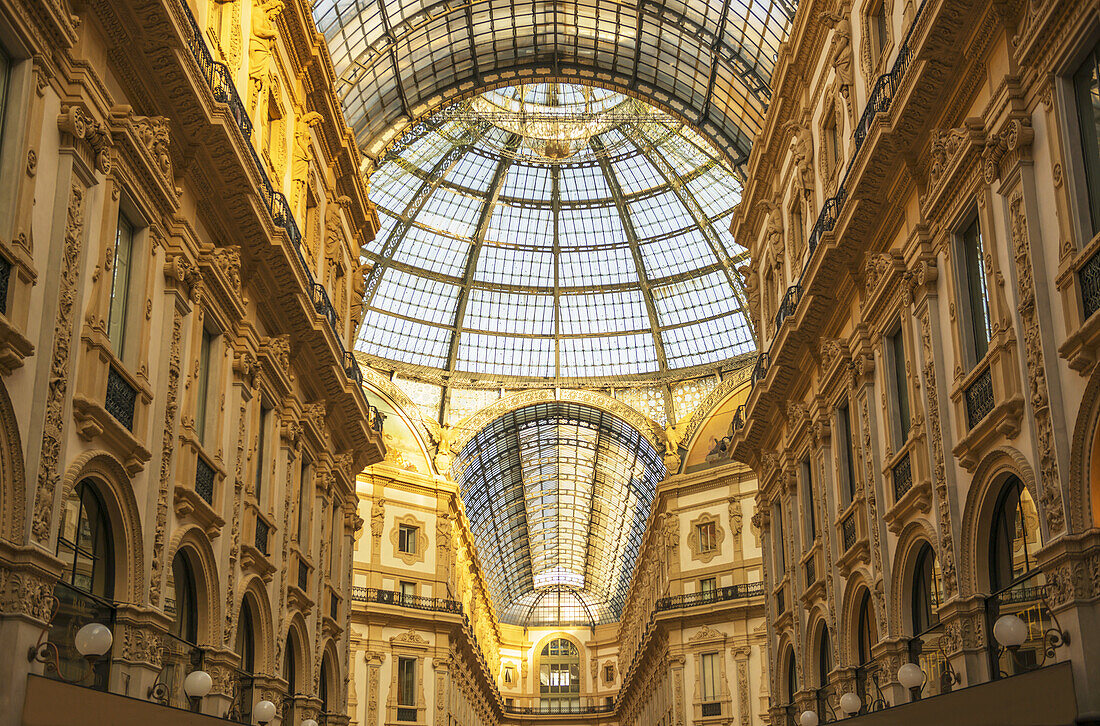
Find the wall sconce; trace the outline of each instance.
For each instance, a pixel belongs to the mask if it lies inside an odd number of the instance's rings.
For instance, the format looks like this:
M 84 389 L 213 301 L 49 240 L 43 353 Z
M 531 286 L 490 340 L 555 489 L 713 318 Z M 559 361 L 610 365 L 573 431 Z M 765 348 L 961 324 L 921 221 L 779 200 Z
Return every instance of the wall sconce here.
M 841 709 L 845 714 L 847 718 L 859 712 L 862 706 L 862 702 L 859 696 L 852 692 L 845 692 L 840 698 L 839 703 Z
M 254 706 L 253 716 L 258 724 L 262 726 L 272 721 L 276 714 L 276 707 L 274 703 L 268 700 L 261 700 Z
M 1046 603 L 1045 597 L 1042 597 L 1042 603 L 1050 614 L 1052 625 L 1043 632 L 1042 643 L 1042 660 L 1034 664 L 1027 663 L 1019 659 L 1019 650 L 1026 641 L 1029 633 L 1028 625 L 1017 614 L 1004 614 L 995 621 L 993 628 L 993 637 L 1002 648 L 1010 652 L 1014 662 L 1019 669 L 1025 671 L 1035 670 L 1043 666 L 1048 658 L 1053 658 L 1057 649 L 1070 642 L 1069 634 L 1062 629 L 1056 616 Z
M 300 722 L 300 726 L 319 726 L 316 720 L 308 718 Z
M 818 726 L 819 722 L 819 718 L 815 711 L 809 710 L 805 710 L 799 716 L 799 726 Z
M 37 643 L 28 649 L 28 662 L 39 662 L 45 664 L 46 670 L 52 670 L 60 680 L 69 683 L 78 683 L 86 679 L 92 671 L 95 662 L 110 650 L 113 642 L 113 635 L 109 627 L 100 623 L 88 623 L 79 629 L 74 638 L 74 646 L 79 654 L 85 659 L 85 668 L 79 677 L 71 680 L 61 672 L 59 650 L 56 644 L 48 640 L 49 629 L 61 603 L 56 597 L 51 596 L 50 614 L 40 633 Z

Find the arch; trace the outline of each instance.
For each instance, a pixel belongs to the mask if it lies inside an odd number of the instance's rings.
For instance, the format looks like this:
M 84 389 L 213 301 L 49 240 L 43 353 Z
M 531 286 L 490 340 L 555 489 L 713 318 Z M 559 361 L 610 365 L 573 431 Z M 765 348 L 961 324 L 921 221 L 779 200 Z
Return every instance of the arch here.
M 900 534 L 894 551 L 889 610 L 888 615 L 890 622 L 884 625 L 879 623 L 880 638 L 886 633 L 904 633 L 909 631 L 911 608 L 910 600 L 912 575 L 919 548 L 926 544 L 932 547 L 934 554 L 936 550 L 932 543 L 936 543 L 935 531 L 931 523 L 921 517 L 907 524 Z
M 963 510 L 961 563 L 962 574 L 961 593 L 970 594 L 979 591 L 983 582 L 988 585 L 987 570 L 987 552 L 993 508 L 995 504 L 996 496 L 1005 480 L 1011 475 L 1019 478 L 1031 495 L 1033 501 L 1038 502 L 1038 488 L 1034 473 L 1026 457 L 1014 447 L 1003 446 L 993 450 L 984 457 L 975 470 Z
M 1092 527 L 1100 527 L 1100 366 L 1094 366 L 1084 391 L 1075 421 L 1071 446 L 1069 474 L 1066 484 L 1069 507 L 1069 520 L 1068 529 L 1070 533 L 1080 532 Z
M 113 580 L 113 592 L 116 600 L 134 603 L 146 603 L 149 594 L 145 581 L 144 541 L 138 508 L 128 476 L 123 466 L 111 453 L 101 450 L 91 450 L 76 458 L 68 468 L 62 482 L 61 507 L 71 495 L 78 482 L 86 480 L 94 481 L 107 511 L 114 539 L 112 557 L 114 569 Z
M 171 634 L 190 643 L 198 643 L 199 639 L 197 591 L 196 578 L 192 564 L 186 550 L 177 553 L 172 559 L 169 567 L 164 601 L 166 613 L 172 617 Z
M 599 410 L 621 419 L 632 427 L 648 441 L 658 452 L 663 451 L 669 442 L 664 430 L 660 425 L 635 409 L 607 395 L 593 391 L 577 390 L 561 390 L 556 398 L 554 389 L 535 389 L 512 394 L 498 399 L 456 425 L 451 443 L 452 451 L 459 452 L 482 430 L 490 423 L 506 413 L 537 403 L 558 401 L 579 403 Z
M 543 702 L 565 706 L 575 703 L 579 704 L 581 689 L 581 667 L 583 650 L 574 638 L 559 633 L 549 638 L 544 638 L 534 653 L 536 678 L 539 685 L 539 699 Z
M 18 423 L 11 401 L 3 381 L 0 381 L 0 538 L 17 545 L 24 544 L 25 540 L 26 492 L 27 487 L 25 467 Z
M 240 643 L 243 609 L 247 607 L 251 608 L 251 616 L 253 652 L 253 674 L 274 674 L 274 630 L 271 607 L 265 584 L 260 576 L 254 575 L 247 580 L 237 603 L 236 629 L 233 642 Z M 244 663 L 240 666 L 244 669 Z
M 801 688 L 799 681 L 799 669 L 795 649 L 792 643 L 781 646 L 778 652 L 782 653 L 780 660 L 781 666 L 778 670 L 779 675 L 778 692 L 785 701 L 784 705 L 790 705 L 795 703 L 795 696 Z
M 181 553 L 188 557 L 195 581 L 198 621 L 198 644 L 218 645 L 219 625 L 222 621 L 220 587 L 216 559 L 208 537 L 202 528 L 196 525 L 183 526 L 176 531 L 170 544 L 168 562 L 173 562 L 176 556 Z
M 344 706 L 343 703 L 342 690 L 344 682 L 340 675 L 341 665 L 334 639 L 329 637 L 324 646 L 317 675 L 316 695 L 322 702 L 322 711 L 330 713 L 342 712 Z
M 878 625 L 874 605 L 871 581 L 868 573 L 864 567 L 854 569 L 846 581 L 841 606 L 840 632 L 838 643 L 841 661 L 846 665 L 860 665 L 860 646 L 858 634 L 860 611 L 866 597 L 875 638 L 869 645 L 874 645 L 881 636 L 882 630 Z
M 828 674 L 837 666 L 832 661 L 832 641 L 830 631 L 824 613 L 819 610 L 809 618 L 809 625 L 806 631 L 809 635 L 804 646 L 805 653 L 803 662 L 808 666 L 805 688 L 811 687 L 809 681 L 814 681 L 813 685 L 819 688 L 828 686 Z
M 308 694 L 313 684 L 310 641 L 307 625 L 301 613 L 295 613 L 288 625 L 284 639 L 283 658 L 281 677 L 287 681 L 288 695 Z

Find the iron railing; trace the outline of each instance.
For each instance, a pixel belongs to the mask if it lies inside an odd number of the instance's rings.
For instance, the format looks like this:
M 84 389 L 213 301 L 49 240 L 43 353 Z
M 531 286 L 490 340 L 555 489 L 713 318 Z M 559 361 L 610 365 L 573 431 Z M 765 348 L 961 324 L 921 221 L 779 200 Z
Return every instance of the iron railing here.
M 977 376 L 965 390 L 964 394 L 968 424 L 968 428 L 972 429 L 986 417 L 993 409 L 995 404 L 991 369 L 987 365 L 982 372 Z
M 902 458 L 892 467 L 892 479 L 895 498 L 895 502 L 900 501 L 911 488 L 913 484 L 910 453 L 906 452 Z
M 841 529 L 843 552 L 846 552 L 854 546 L 857 538 L 856 523 L 855 519 L 856 513 L 853 509 L 841 522 Z
M 507 713 L 525 715 L 578 715 L 612 713 L 615 708 L 615 702 L 581 703 L 579 699 L 538 699 L 538 703 L 534 705 L 505 704 L 503 710 Z
M 796 284 L 789 287 L 786 292 L 776 314 L 775 318 L 776 334 L 778 334 L 780 328 L 787 318 L 793 315 L 801 298 L 802 290 L 801 286 Z
M 812 557 L 804 562 L 805 585 L 807 588 L 816 582 L 816 568 L 815 557 Z
M 756 359 L 751 378 L 753 387 L 766 376 L 770 362 L 770 357 L 768 352 L 761 352 Z
M 722 702 L 705 702 L 701 704 L 701 717 L 716 717 L 722 715 Z
M 460 614 L 462 613 L 462 603 L 454 600 L 414 595 L 409 595 L 396 591 L 365 587 L 353 587 L 352 592 L 352 600 L 362 602 L 371 602 L 401 606 L 413 609 Z
M 266 556 L 268 553 L 268 546 L 269 526 L 266 521 L 257 515 L 255 521 L 255 531 L 254 544 L 256 549 L 262 554 Z
M 274 188 L 263 163 L 251 143 L 253 124 L 241 99 L 229 69 L 223 64 L 213 59 L 201 29 L 186 2 L 180 2 L 190 30 L 186 42 L 211 90 L 216 101 L 227 104 L 231 116 L 243 136 L 259 181 L 259 193 L 273 223 L 284 231 L 289 239 L 307 282 L 306 286 L 315 311 L 325 318 L 339 348 L 343 371 L 360 387 L 358 395 L 372 414 L 371 427 L 380 431 L 382 423 L 373 407 L 366 403 L 362 390 L 363 376 L 357 361 L 345 345 L 339 329 L 340 322 L 325 288 L 316 282 L 301 250 L 302 235 L 285 196 Z
M 7 306 L 8 290 L 11 269 L 12 265 L 8 260 L 0 256 L 0 314 L 8 314 Z
M 702 592 L 689 593 L 661 598 L 657 600 L 654 608 L 656 612 L 691 607 L 696 605 L 754 597 L 763 596 L 764 592 L 763 583 L 757 582 L 720 587 Z
M 212 505 L 214 492 L 215 472 L 213 468 L 209 463 L 202 455 L 198 455 L 196 459 L 195 488 L 196 493 L 206 502 Z
M 106 390 L 104 406 L 107 412 L 129 431 L 133 430 L 134 419 L 137 396 L 137 390 L 112 365 L 108 369 Z
M 1081 290 L 1083 313 L 1083 319 L 1087 319 L 1100 308 L 1100 248 L 1082 265 L 1078 272 L 1079 282 Z

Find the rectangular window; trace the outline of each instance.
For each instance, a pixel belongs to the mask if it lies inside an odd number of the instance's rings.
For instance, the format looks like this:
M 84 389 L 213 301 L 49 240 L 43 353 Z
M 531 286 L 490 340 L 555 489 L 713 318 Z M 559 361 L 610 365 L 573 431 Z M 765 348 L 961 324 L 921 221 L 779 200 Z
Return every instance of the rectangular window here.
M 131 270 L 133 261 L 133 248 L 134 226 L 124 212 L 120 211 L 117 219 L 114 264 L 111 287 L 111 299 L 108 320 L 108 338 L 113 350 L 117 356 L 122 357 L 124 349 L 129 300 Z
M 505 666 L 503 673 L 503 679 L 504 683 L 509 685 L 514 682 L 514 670 L 512 666 Z M 509 701 L 512 699 L 508 699 Z
M 802 492 L 803 516 L 806 528 L 806 541 L 805 546 L 808 550 L 816 538 L 816 526 L 814 494 L 812 475 L 812 461 L 808 458 L 801 463 L 802 483 Z
M 417 593 L 417 583 L 410 581 L 399 581 L 399 591 L 402 597 L 414 597 Z
M 699 548 L 699 551 L 704 553 L 714 551 L 717 547 L 717 539 L 716 524 L 713 522 L 707 522 L 696 525 Z
M 718 674 L 719 663 L 718 661 L 719 653 L 704 653 L 701 657 L 702 675 L 702 695 L 703 701 L 716 701 L 719 697 Z
M 195 422 L 196 433 L 201 444 L 206 445 L 207 411 L 211 366 L 211 353 L 215 336 L 205 329 L 202 330 L 198 363 L 199 363 Z
M 400 553 L 417 554 L 417 536 L 420 528 L 414 526 L 402 524 L 399 527 L 398 549 Z
M 772 518 L 773 548 L 775 560 L 776 582 L 782 579 L 785 574 L 785 561 L 782 510 L 781 503 L 777 500 L 773 506 Z
M 301 469 L 298 498 L 297 540 L 300 548 L 308 548 L 308 531 L 311 493 L 312 465 L 310 461 L 303 459 Z
M 416 659 L 411 657 L 398 657 L 398 706 L 413 707 L 409 709 L 412 713 L 410 718 L 402 718 L 399 708 L 399 720 L 408 721 L 416 721 L 416 715 L 415 709 L 416 703 L 415 687 L 416 671 Z
M 975 365 L 983 359 L 988 349 L 990 334 L 988 295 L 984 270 L 984 252 L 979 220 L 975 215 L 974 221 L 962 232 L 959 242 L 962 248 L 962 268 L 960 278 L 962 301 L 968 322 L 972 361 L 971 366 Z
M 838 410 L 837 417 L 837 445 L 840 449 L 841 481 L 842 481 L 841 492 L 844 506 L 848 506 L 855 498 L 855 479 L 856 473 L 849 403 L 845 402 Z
M 887 15 L 885 3 L 880 1 L 876 5 L 872 18 L 874 29 L 874 40 L 875 54 L 876 58 L 881 56 L 886 47 L 888 30 L 887 27 Z
M 0 50 L 0 150 L 2 150 L 2 142 L 5 125 L 6 110 L 10 89 L 12 60 L 1 47 Z
M 903 331 L 900 327 L 897 331 L 887 339 L 887 354 L 891 368 L 890 374 L 893 390 L 895 442 L 895 449 L 900 451 L 908 439 L 910 424 L 910 412 L 907 382 L 905 349 L 903 337 Z
M 1090 53 L 1074 75 L 1073 81 L 1085 171 L 1089 218 L 1093 236 L 1100 231 L 1100 43 Z
M 264 478 L 264 474 L 266 467 L 266 433 L 269 423 L 271 409 L 261 404 L 257 448 L 257 458 L 255 472 L 255 495 L 257 503 L 262 503 L 262 498 Z
M 716 588 L 716 578 L 712 577 L 699 580 L 699 584 L 700 592 L 704 594 L 715 592 Z
M 836 173 L 840 162 L 840 138 L 836 110 L 834 106 L 827 111 L 828 117 L 823 132 L 825 138 L 826 154 L 827 162 L 830 173 Z
M 334 501 L 331 507 L 330 534 L 332 546 L 330 557 L 330 577 L 336 582 L 338 578 L 342 534 L 341 521 L 339 514 L 340 512 L 339 504 Z

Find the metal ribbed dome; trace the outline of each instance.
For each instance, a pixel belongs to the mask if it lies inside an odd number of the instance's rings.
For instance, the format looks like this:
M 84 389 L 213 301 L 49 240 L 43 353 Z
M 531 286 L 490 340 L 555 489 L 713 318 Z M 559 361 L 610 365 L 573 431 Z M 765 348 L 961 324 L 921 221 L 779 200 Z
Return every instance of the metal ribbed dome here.
M 362 254 L 373 267 L 367 277 L 363 320 L 356 347 L 374 363 L 424 378 L 557 380 L 680 378 L 754 349 L 737 266 L 747 255 L 728 233 L 729 217 L 740 196 L 740 181 L 702 138 L 678 121 L 635 99 L 603 89 L 561 84 L 538 84 L 494 90 L 452 107 L 414 128 L 390 151 L 371 180 L 382 229 Z

